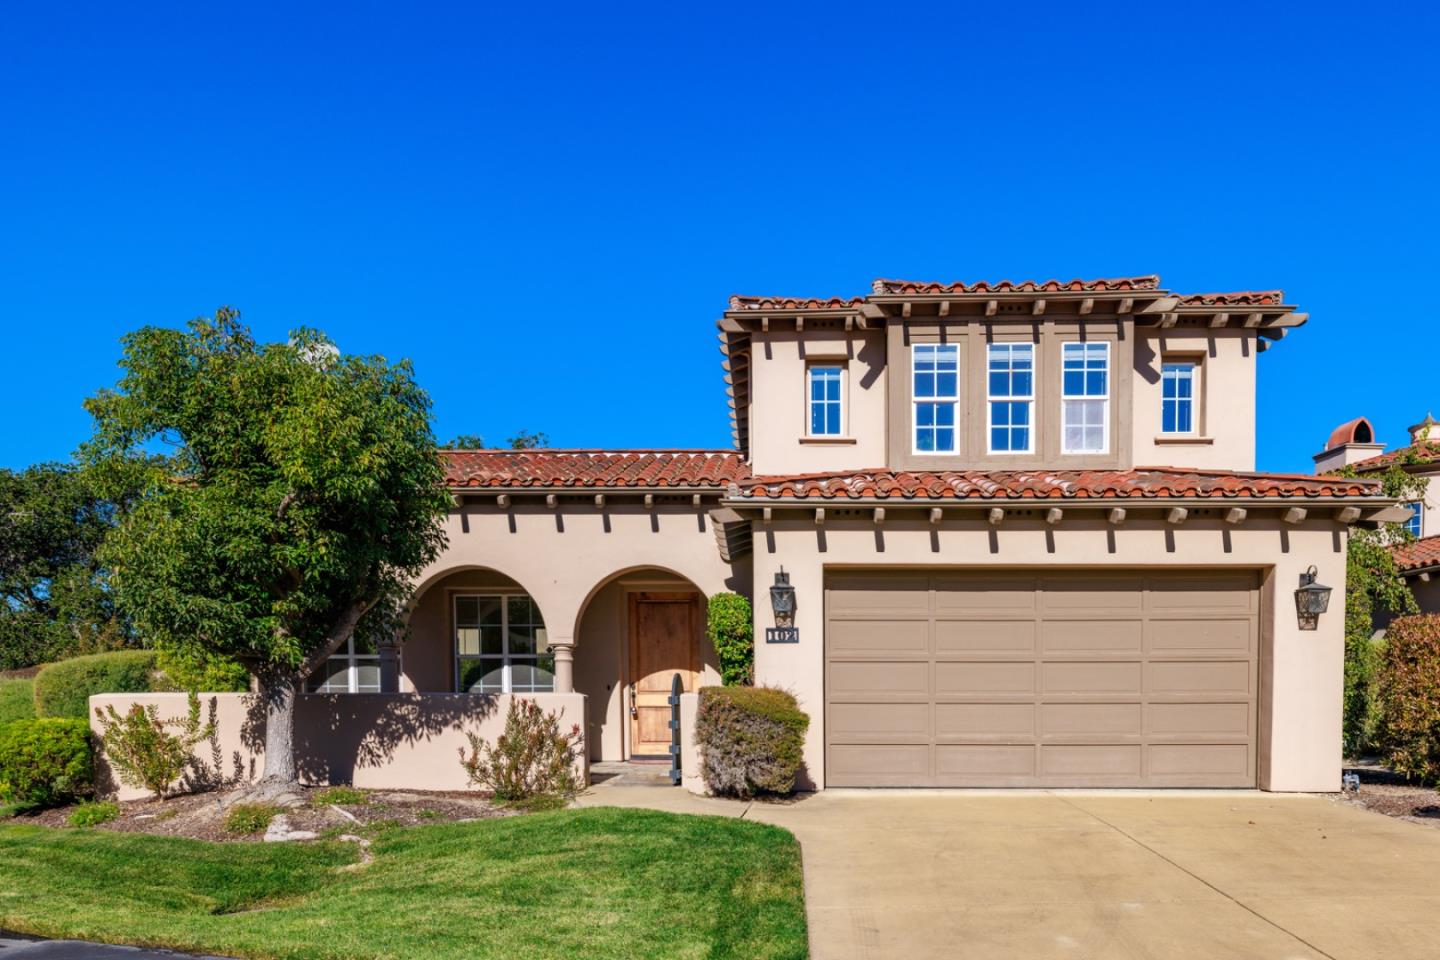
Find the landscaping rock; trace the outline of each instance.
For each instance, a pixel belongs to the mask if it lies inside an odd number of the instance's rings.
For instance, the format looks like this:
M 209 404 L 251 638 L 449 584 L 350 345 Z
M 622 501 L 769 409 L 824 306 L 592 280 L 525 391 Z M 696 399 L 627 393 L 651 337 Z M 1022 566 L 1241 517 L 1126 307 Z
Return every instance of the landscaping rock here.
M 278 814 L 272 820 L 263 837 L 264 842 L 283 842 L 315 840 L 319 834 L 313 831 L 292 829 L 286 815 Z

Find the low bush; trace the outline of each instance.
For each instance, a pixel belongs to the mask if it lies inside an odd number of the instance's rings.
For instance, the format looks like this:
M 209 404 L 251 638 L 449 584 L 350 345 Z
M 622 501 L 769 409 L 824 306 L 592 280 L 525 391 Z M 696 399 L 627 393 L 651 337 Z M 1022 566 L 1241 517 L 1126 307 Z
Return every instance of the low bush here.
M 1440 783 L 1440 615 L 1430 614 L 1398 618 L 1388 626 L 1380 680 L 1382 717 L 1391 768 L 1397 772 L 1431 784 Z
M 369 798 L 365 792 L 351 787 L 337 786 L 323 789 L 316 792 L 313 799 L 314 803 L 323 805 L 328 804 L 343 806 L 356 806 L 368 804 Z
M 40 718 L 29 720 L 17 720 L 0 726 L 0 803 L 13 803 L 28 807 L 51 806 L 89 795 L 93 790 L 93 760 L 91 739 L 87 721 L 65 718 Z
M 787 794 L 793 791 L 803 758 L 803 742 L 810 721 L 789 692 L 769 687 L 704 687 L 700 692 L 695 736 L 702 755 L 702 777 L 712 793 L 747 798 L 760 794 Z
M 158 673 L 154 682 L 154 689 L 172 692 L 247 692 L 250 688 L 250 676 L 247 670 L 236 661 L 221 656 L 201 661 L 187 658 L 168 650 L 161 650 L 156 653 L 156 669 Z
M 471 749 L 469 755 L 461 748 L 461 763 L 471 784 L 490 790 L 497 801 L 531 809 L 548 806 L 559 806 L 585 788 L 575 768 L 583 743 L 581 728 L 576 723 L 568 734 L 560 732 L 557 713 L 544 711 L 535 701 L 518 697 L 511 700 L 504 732 L 490 745 L 474 734 L 467 734 Z
M 228 813 L 225 820 L 225 831 L 235 835 L 252 835 L 264 832 L 279 812 L 279 808 L 270 804 L 258 803 L 240 803 L 233 806 Z
M 75 807 L 68 817 L 69 824 L 74 827 L 89 827 L 115 820 L 119 814 L 118 804 L 112 801 L 97 801 L 83 803 Z
M 162 799 L 181 778 L 194 759 L 194 748 L 215 733 L 212 725 L 202 724 L 199 697 L 193 692 L 188 695 L 188 709 L 185 717 L 166 720 L 160 719 L 156 705 L 133 704 L 123 717 L 112 705 L 96 710 L 106 757 L 122 783 L 151 791 L 157 799 Z
M 748 685 L 753 682 L 754 645 L 753 640 L 753 613 L 750 601 L 742 595 L 723 592 L 710 597 L 707 609 L 707 631 L 709 639 L 717 654 L 723 683 L 727 686 Z
M 91 695 L 105 693 L 142 693 L 151 691 L 156 670 L 156 656 L 153 651 L 128 650 L 78 657 L 47 665 L 37 675 L 35 681 L 35 701 L 37 716 L 87 718 L 89 714 L 88 700 Z
M 0 723 L 6 723 L 14 720 L 33 719 L 35 715 L 34 694 L 34 684 L 31 679 L 0 679 Z

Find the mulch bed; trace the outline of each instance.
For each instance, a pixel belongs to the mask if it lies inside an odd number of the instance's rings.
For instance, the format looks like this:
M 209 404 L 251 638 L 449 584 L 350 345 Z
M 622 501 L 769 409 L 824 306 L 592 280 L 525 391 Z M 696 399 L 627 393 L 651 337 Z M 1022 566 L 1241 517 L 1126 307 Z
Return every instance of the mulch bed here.
M 1362 761 L 1344 766 L 1344 772 L 1359 774 L 1360 784 L 1358 791 L 1346 791 L 1339 795 L 1344 801 L 1381 814 L 1433 827 L 1440 827 L 1440 790 L 1421 786 L 1393 773 L 1377 762 Z
M 337 805 L 318 802 L 315 797 L 325 788 L 303 788 L 304 804 L 281 809 L 291 830 L 310 831 L 320 835 L 361 834 L 384 828 L 467 821 L 515 815 L 513 810 L 496 806 L 479 793 L 382 790 L 365 791 L 365 803 Z M 219 842 L 261 839 L 258 835 L 235 835 L 225 830 L 227 790 L 185 795 L 161 801 L 151 799 L 122 802 L 118 818 L 93 829 L 184 837 Z M 11 822 L 68 828 L 68 818 L 74 807 L 59 807 L 31 815 L 21 815 Z

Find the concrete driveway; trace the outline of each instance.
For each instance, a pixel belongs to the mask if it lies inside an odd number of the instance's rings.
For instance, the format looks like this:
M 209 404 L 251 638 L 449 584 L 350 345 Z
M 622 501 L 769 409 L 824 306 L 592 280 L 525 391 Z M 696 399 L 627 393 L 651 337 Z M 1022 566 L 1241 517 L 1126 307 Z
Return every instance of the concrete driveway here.
M 1315 958 L 1434 959 L 1440 947 L 1440 830 L 1383 817 L 1323 797 L 1225 793 L 1113 794 L 1097 793 L 973 794 L 836 790 L 788 806 L 752 805 L 745 815 L 792 829 L 802 843 L 813 958 L 1136 958 L 1221 960 Z

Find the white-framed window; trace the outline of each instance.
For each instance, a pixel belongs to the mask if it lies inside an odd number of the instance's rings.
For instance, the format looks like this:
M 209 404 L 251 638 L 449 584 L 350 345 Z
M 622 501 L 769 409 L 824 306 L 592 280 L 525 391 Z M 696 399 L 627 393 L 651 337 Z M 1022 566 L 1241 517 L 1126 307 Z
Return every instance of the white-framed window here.
M 1162 434 L 1192 434 L 1196 432 L 1195 386 L 1197 364 L 1191 361 L 1162 362 Z
M 328 659 L 325 664 L 308 678 L 306 688 L 311 693 L 379 693 L 381 688 L 379 657 L 378 652 L 372 640 L 356 638 L 352 636 L 343 647 Z
M 507 693 L 516 692 L 548 692 L 554 689 L 554 660 L 548 649 L 545 626 L 538 607 L 529 596 L 522 594 L 467 594 L 454 597 L 456 668 L 456 689 L 460 692 Z
M 1411 515 L 1405 522 L 1404 527 L 1409 533 L 1418 538 L 1423 535 L 1423 525 L 1424 503 L 1420 500 L 1403 505 L 1410 511 Z
M 920 454 L 954 453 L 958 451 L 959 372 L 959 347 L 955 344 L 915 344 L 912 349 L 913 437 L 913 452 Z
M 843 385 L 844 369 L 842 365 L 828 364 L 815 364 L 808 367 L 808 419 L 810 436 L 841 436 L 843 432 Z
M 1108 451 L 1109 399 L 1109 342 L 1066 342 L 1062 349 L 1062 453 L 1103 453 Z
M 1033 421 L 1035 346 L 1030 343 L 991 343 L 987 348 L 988 430 L 989 453 L 1028 453 L 1033 451 Z

